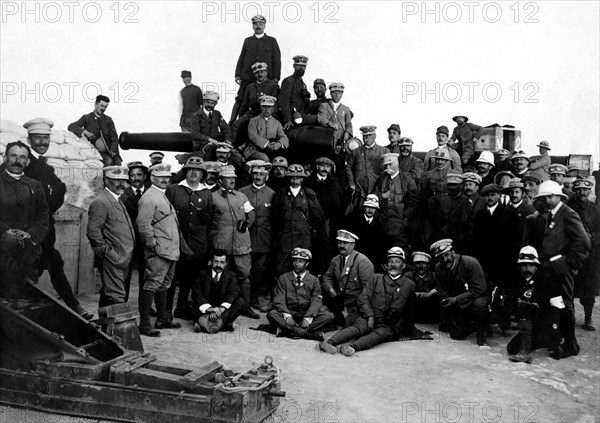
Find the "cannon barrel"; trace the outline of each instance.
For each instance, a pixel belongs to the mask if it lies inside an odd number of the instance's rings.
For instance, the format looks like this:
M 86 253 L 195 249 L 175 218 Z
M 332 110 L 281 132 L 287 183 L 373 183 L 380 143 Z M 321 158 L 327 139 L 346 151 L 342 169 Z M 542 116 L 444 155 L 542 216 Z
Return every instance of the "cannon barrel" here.
M 122 132 L 119 137 L 119 142 L 120 148 L 124 150 L 133 149 L 181 152 L 189 152 L 193 151 L 193 146 L 191 133 L 175 132 L 161 133 L 157 132 L 147 133 L 136 133 Z
M 330 128 L 306 125 L 307 126 L 296 126 L 289 130 L 287 134 L 290 145 L 285 155 L 291 163 L 299 163 L 304 164 L 313 163 L 318 157 L 326 157 L 334 159 L 334 130 Z

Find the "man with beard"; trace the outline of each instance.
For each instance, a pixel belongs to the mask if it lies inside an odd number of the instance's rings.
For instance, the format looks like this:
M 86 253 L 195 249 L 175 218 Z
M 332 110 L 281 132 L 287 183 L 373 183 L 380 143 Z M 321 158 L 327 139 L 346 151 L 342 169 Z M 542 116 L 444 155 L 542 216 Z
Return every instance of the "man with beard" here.
M 457 125 L 453 131 L 452 135 L 448 141 L 449 145 L 456 150 L 461 157 L 462 164 L 465 165 L 470 162 L 475 151 L 475 147 L 481 135 L 482 127 L 478 125 L 468 122 L 468 117 L 459 114 L 451 119 L 457 123 Z
M 451 161 L 450 168 L 455 172 L 462 173 L 463 171 L 459 154 L 448 145 L 449 129 L 445 126 L 439 126 L 436 131 L 436 141 L 438 145 L 437 147 L 427 152 L 424 159 L 424 164 L 423 171 L 425 173 L 431 170 L 435 167 L 435 160 L 434 156 L 436 151 L 440 148 L 447 148 L 449 152 Z
M 267 78 L 268 66 L 266 63 L 259 62 L 252 64 L 252 71 L 257 81 L 250 84 L 246 89 L 239 113 L 240 117 L 231 125 L 233 137 L 236 145 L 243 143 L 246 139 L 247 129 L 247 124 L 252 118 L 261 115 L 261 98 L 264 96 L 271 96 L 276 100 L 280 90 L 278 83 Z
M 575 279 L 575 285 L 574 298 L 580 298 L 580 303 L 584 309 L 585 318 L 583 328 L 588 331 L 594 331 L 595 327 L 592 324 L 592 314 L 596 296 L 600 295 L 600 207 L 590 201 L 589 198 L 594 182 L 593 177 L 576 179 L 573 184 L 573 189 L 576 195 L 575 199 L 571 205 L 574 211 L 578 213 L 584 226 L 590 238 L 591 245 L 590 254 L 584 261 L 580 270 Z
M 242 297 L 247 305 L 241 314 L 253 319 L 257 319 L 261 317 L 251 309 L 251 287 L 250 283 L 251 265 L 251 239 L 248 229 L 255 221 L 255 211 L 245 194 L 234 189 L 236 182 L 236 174 L 233 166 L 224 166 L 219 176 L 218 182 L 220 190 L 212 193 L 213 203 L 213 209 L 211 226 L 209 236 L 211 248 L 222 250 L 226 252 L 237 275 Z
M 353 136 L 352 119 L 353 115 L 349 107 L 341 103 L 341 99 L 343 95 L 345 87 L 342 83 L 333 83 L 329 85 L 331 100 L 321 104 L 318 113 L 318 123 L 325 127 L 329 127 L 334 129 L 334 147 L 342 148 L 347 140 Z
M 412 151 L 414 142 L 410 137 L 401 137 L 398 142 L 399 155 L 399 170 L 408 174 L 413 180 L 417 186 L 419 185 L 423 174 L 423 161 L 422 161 L 414 156 Z
M 543 215 L 545 222 L 543 229 L 542 244 L 540 255 L 540 261 L 546 277 L 551 278 L 560 286 L 560 294 L 564 302 L 564 307 L 560 311 L 560 329 L 563 342 L 554 356 L 556 359 L 577 355 L 580 350 L 575 334 L 574 296 L 574 278 L 588 254 L 591 246 L 589 238 L 578 214 L 563 202 L 566 197 L 556 181 L 545 181 L 540 185 L 536 199 L 544 200 L 548 212 Z
M 294 248 L 291 254 L 293 270 L 282 274 L 279 278 L 275 289 L 274 308 L 267 314 L 267 318 L 272 328 L 282 332 L 287 336 L 297 338 L 304 337 L 308 339 L 318 339 L 323 340 L 322 334 L 315 333 L 320 329 L 329 325 L 333 316 L 323 304 L 319 279 L 306 270 L 313 254 L 308 250 L 303 248 Z
M 207 174 L 203 159 L 192 155 L 182 169 L 185 179 L 178 184 L 169 186 L 166 190 L 165 195 L 175 209 L 179 223 L 181 234 L 191 251 L 191 254 L 182 254 L 175 268 L 174 281 L 168 289 L 167 304 L 167 310 L 169 314 L 169 319 L 172 320 L 172 312 L 176 283 L 179 282 L 179 292 L 174 313 L 174 317 L 178 318 L 189 319 L 193 317 L 188 305 L 188 299 L 192 284 L 202 269 L 206 267 L 208 248 L 208 233 L 213 206 L 212 201 L 212 194 L 203 183 Z
M 204 163 L 206 168 L 207 174 L 204 184 L 210 192 L 217 192 L 220 188 L 218 184 L 218 177 L 222 169 L 221 163 L 214 161 L 205 161 Z
M 522 180 L 525 175 L 529 170 L 530 163 L 531 163 L 529 158 L 525 152 L 521 150 L 514 154 L 511 158 L 511 163 L 515 170 L 515 176 Z
M 191 128 L 190 117 L 202 107 L 203 101 L 203 97 L 202 90 L 197 86 L 192 83 L 192 75 L 190 71 L 184 70 L 180 72 L 182 80 L 185 86 L 181 89 L 180 94 L 182 102 L 182 112 L 179 124 L 182 132 L 191 132 Z
M 280 49 L 276 39 L 267 35 L 264 31 L 266 24 L 266 18 L 261 15 L 257 15 L 251 18 L 254 33 L 251 37 L 247 37 L 244 41 L 242 49 L 236 65 L 235 76 L 235 81 L 240 86 L 235 100 L 236 102 L 231 112 L 230 125 L 234 122 L 238 115 L 240 108 L 245 97 L 245 93 L 248 86 L 255 81 L 255 75 L 253 75 L 252 65 L 258 62 L 265 64 L 267 69 L 267 77 L 276 84 L 280 81 L 281 62 Z
M 487 281 L 481 265 L 475 258 L 455 253 L 451 239 L 445 239 L 434 242 L 430 248 L 435 257 L 440 259 L 434 270 L 434 276 L 440 299 L 442 322 L 448 327 L 451 338 L 459 340 L 465 339 L 472 331 L 470 322 L 474 318 L 478 347 L 489 347 L 486 334 L 489 312 L 488 305 L 490 298 Z
M 276 193 L 281 189 L 288 186 L 288 182 L 286 176 L 288 168 L 288 162 L 286 158 L 281 156 L 273 158 L 272 167 L 269 179 L 267 185 Z
M 219 111 L 214 109 L 220 97 L 218 93 L 213 91 L 206 91 L 203 96 L 204 101 L 203 107 L 191 116 L 191 131 L 194 151 L 205 151 L 205 159 L 212 159 L 212 151 L 205 150 L 208 144 L 213 144 L 213 146 L 219 142 L 226 142 L 231 144 L 233 140 L 231 130 Z
M 566 198 L 562 200 L 567 205 L 571 204 L 575 197 L 575 193 L 569 189 L 564 186 L 564 179 L 568 171 L 567 167 L 561 164 L 553 164 L 549 166 L 549 180 L 556 182 L 560 186 L 562 191 Z
M 68 125 L 68 130 L 79 137 L 84 137 L 97 148 L 103 160 L 104 166 L 116 165 L 119 166 L 122 162 L 119 152 L 118 136 L 112 118 L 105 114 L 110 99 L 103 95 L 98 95 L 95 100 L 94 111 L 88 114 L 84 115 L 78 120 Z
M 0 173 L 0 278 L 1 282 L 0 286 L 3 290 L 8 289 L 14 284 L 20 284 L 23 277 L 28 277 L 35 282 L 38 277 L 38 261 L 42 251 L 41 244 L 48 231 L 48 220 L 49 212 L 43 189 L 40 183 L 26 176 L 23 171 L 29 163 L 30 151 L 29 147 L 22 142 L 18 141 L 7 144 L 4 156 L 5 170 Z
M 240 288 L 236 275 L 227 269 L 228 259 L 226 252 L 222 250 L 215 250 L 210 254 L 209 269 L 200 270 L 198 277 L 194 280 L 192 288 L 193 316 L 195 321 L 194 326 L 195 333 L 204 331 L 212 334 L 221 330 L 226 331 L 234 331 L 233 323 L 245 308 L 246 304 L 240 296 Z
M 167 292 L 173 280 L 176 263 L 180 256 L 180 236 L 177 216 L 175 210 L 165 195 L 165 191 L 171 177 L 171 165 L 158 164 L 149 168 L 153 185 L 139 200 L 136 224 L 141 241 L 144 246 L 144 254 L 146 262 L 144 277 L 144 286 L 140 295 L 139 308 L 140 318 L 139 331 L 142 335 L 154 337 L 160 336 L 160 329 L 181 328 L 180 323 L 170 321 L 167 308 Z M 153 299 L 156 304 L 158 317 L 153 330 L 150 324 L 150 312 Z
M 244 156 L 247 160 L 251 160 L 255 159 L 268 161 L 279 154 L 285 154 L 285 150 L 289 147 L 289 139 L 285 134 L 281 125 L 272 115 L 276 101 L 275 97 L 264 95 L 260 100 L 261 114 L 250 119 L 248 126 L 248 144 L 244 151 Z
M 415 283 L 401 274 L 405 266 L 405 254 L 401 247 L 392 247 L 387 254 L 386 274 L 375 274 L 366 284 L 357 301 L 360 314 L 352 325 L 337 332 L 327 341 L 319 343 L 319 347 L 322 351 L 332 354 L 339 352 L 348 357 L 353 356 L 355 352 L 368 349 L 382 343 L 387 342 L 400 335 L 411 335 L 414 331 Z
M 464 229 L 460 237 L 455 240 L 454 249 L 462 254 L 473 256 L 476 252 L 475 245 L 474 220 L 475 215 L 486 206 L 485 200 L 480 196 L 478 192 L 481 181 L 481 177 L 477 173 L 471 172 L 467 172 L 462 175 L 463 183 L 463 192 L 467 198 L 467 201 L 464 205 L 464 209 L 461 214 L 464 216 Z
M 24 170 L 25 175 L 37 181 L 42 185 L 49 210 L 49 222 L 48 233 L 41 244 L 42 250 L 39 269 L 41 273 L 47 268 L 53 287 L 66 304 L 79 315 L 88 320 L 93 319 L 93 313 L 86 311 L 75 297 L 70 284 L 64 272 L 64 262 L 59 252 L 55 247 L 56 238 L 54 214 L 63 204 L 66 191 L 66 186 L 56 175 L 53 167 L 48 164 L 45 155 L 49 147 L 51 130 L 53 122 L 45 118 L 35 118 L 22 125 L 28 130 L 28 142 L 33 151 L 29 157 L 29 163 Z
M 273 294 L 272 255 L 273 237 L 271 211 L 272 207 L 272 200 L 275 192 L 266 185 L 271 164 L 261 160 L 247 162 L 254 182 L 240 189 L 241 193 L 245 194 L 255 211 L 255 221 L 249 226 L 251 245 L 251 271 L 250 275 L 251 297 L 251 306 L 263 312 L 270 310 Z M 269 304 L 260 305 L 260 294 L 265 294 L 268 298 Z
M 91 204 L 88 211 L 88 218 L 87 236 L 97 259 L 96 264 L 100 272 L 102 287 L 100 291 L 99 308 L 126 302 L 127 292 L 125 285 L 125 280 L 128 274 L 135 244 L 136 234 L 131 220 L 123 203 L 119 198 L 129 186 L 129 171 L 127 167 L 113 166 L 103 168 L 105 188 Z
M 359 315 L 357 305 L 358 298 L 363 288 L 374 274 L 373 264 L 365 255 L 355 250 L 355 243 L 359 238 L 351 232 L 342 229 L 337 232 L 338 255 L 331 260 L 328 270 L 323 275 L 321 287 L 322 292 L 325 297 L 324 303 L 334 315 L 334 325 L 348 327 L 354 323 Z M 348 314 L 344 318 L 344 308 Z
M 297 55 L 293 57 L 294 65 L 293 63 L 294 72 L 291 76 L 287 77 L 282 81 L 280 93 L 278 99 L 284 131 L 289 130 L 296 123 L 296 116 L 300 116 L 301 123 L 310 125 L 318 123 L 315 115 L 307 115 L 308 108 L 310 103 L 310 94 L 302 78 L 305 74 L 308 58 L 302 55 Z
M 162 164 L 164 157 L 164 153 L 156 151 L 149 154 L 150 160 L 150 166 L 153 166 L 157 164 Z
M 415 294 L 416 298 L 415 309 L 415 323 L 439 323 L 440 319 L 440 299 L 438 295 L 433 272 L 430 268 L 431 256 L 424 252 L 416 251 L 411 254 L 414 269 L 405 273 L 404 276 L 415 283 Z
M 480 187 L 482 188 L 490 184 L 494 183 L 494 175 L 492 171 L 494 167 L 494 156 L 492 152 L 488 151 L 482 151 L 479 157 L 476 161 L 477 172 L 482 180 Z
M 320 105 L 329 101 L 330 99 L 326 97 L 326 90 L 327 90 L 325 81 L 320 78 L 316 78 L 313 83 L 313 90 L 316 96 L 316 99 L 310 101 L 308 109 L 306 114 L 313 115 L 318 115 Z
M 405 172 L 400 172 L 399 168 L 398 155 L 394 153 L 387 153 L 382 156 L 382 162 L 384 169 L 384 174 L 377 182 L 374 188 L 374 193 L 378 195 L 380 202 L 382 220 L 384 224 L 384 229 L 387 235 L 386 248 L 394 246 L 400 246 L 405 248 L 410 247 L 410 236 L 408 222 L 417 214 L 418 196 L 418 191 L 415 182 Z
M 376 126 L 370 125 L 361 127 L 360 130 L 363 136 L 363 142 L 364 144 L 352 151 L 348 160 L 346 168 L 346 173 L 347 183 L 354 195 L 358 200 L 354 207 L 358 209 L 368 194 L 372 193 L 378 179 L 383 173 L 383 167 L 381 161 L 381 157 L 390 151 L 386 148 L 376 144 Z

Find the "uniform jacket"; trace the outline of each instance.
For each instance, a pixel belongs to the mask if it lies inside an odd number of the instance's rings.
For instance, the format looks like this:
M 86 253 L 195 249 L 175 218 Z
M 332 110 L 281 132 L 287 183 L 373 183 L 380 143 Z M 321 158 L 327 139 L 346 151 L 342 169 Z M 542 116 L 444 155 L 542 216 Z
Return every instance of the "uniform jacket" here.
M 353 129 L 351 120 L 352 118 L 352 113 L 347 105 L 340 104 L 336 112 L 334 109 L 334 105 L 333 100 L 320 104 L 318 112 L 318 123 L 323 126 L 328 127 L 332 126 L 333 124 L 337 124 L 338 126 L 334 133 L 334 140 L 340 140 L 344 141 L 353 136 Z
M 68 125 L 68 130 L 79 137 L 81 137 L 84 131 L 87 130 L 95 135 L 96 139 L 100 138 L 101 131 L 109 148 L 112 153 L 118 154 L 118 135 L 112 118 L 105 114 L 101 116 L 97 116 L 94 112 L 81 116 L 82 118 Z
M 49 210 L 46 201 L 42 185 L 37 181 L 30 178 L 25 175 L 21 176 L 18 180 L 9 175 L 6 170 L 0 173 L 0 236 L 10 229 L 20 229 L 30 234 L 33 242 L 39 246 L 48 233 L 49 221 Z M 41 251 L 41 246 L 36 249 Z
M 355 306 L 359 296 L 367 282 L 371 279 L 374 273 L 374 267 L 370 260 L 363 254 L 356 251 L 352 251 L 347 258 L 344 266 L 342 268 L 342 258 L 341 254 L 334 257 L 331 261 L 328 269 L 323 275 L 321 287 L 322 292 L 326 293 L 332 288 L 340 294 L 344 294 L 344 305 L 347 307 Z
M 247 221 L 249 227 L 253 224 L 255 217 L 255 210 L 247 210 L 250 205 L 248 198 L 241 191 L 232 190 L 231 192 L 221 189 L 212 193 L 213 210 L 211 227 L 209 235 L 210 245 L 213 249 L 221 249 L 225 251 L 230 255 L 243 255 L 252 252 L 250 234 L 248 230 L 242 233 L 236 229 L 238 221 Z
M 180 242 L 178 222 L 175 210 L 163 192 L 153 185 L 142 196 L 138 204 L 138 215 L 136 221 L 136 225 L 142 243 L 145 249 L 145 258 L 155 255 L 167 260 L 175 261 L 179 259 L 180 253 Z
M 385 174 L 379 179 L 374 188 L 373 192 L 378 195 L 380 202 L 380 210 L 387 235 L 394 236 L 401 233 L 401 229 L 407 225 L 409 219 L 416 215 L 418 204 L 418 191 L 415 183 L 408 174 L 401 172 L 392 179 L 389 175 Z M 389 199 L 384 199 L 382 195 L 389 191 Z
M 293 121 L 293 116 L 294 110 L 303 115 L 305 115 L 310 103 L 310 94 L 307 89 L 306 85 L 301 77 L 292 75 L 282 80 L 281 89 L 278 99 L 278 103 L 280 108 L 282 122 L 287 123 L 285 122 Z
M 467 197 L 466 201 L 463 206 L 461 213 L 464 217 L 464 231 L 459 239 L 462 241 L 455 244 L 455 250 L 462 254 L 474 256 L 476 249 L 476 243 L 475 239 L 474 222 L 475 215 L 481 210 L 486 208 L 486 202 L 478 193 L 474 193 L 471 197 Z
M 447 194 L 446 177 L 450 170 L 451 167 L 447 166 L 442 169 L 435 168 L 425 173 L 422 178 L 420 186 L 420 194 L 422 203 L 426 203 L 429 198 L 438 194 Z
M 481 266 L 479 262 L 473 257 L 457 254 L 457 262 L 454 269 L 447 269 L 444 263 L 439 263 L 435 265 L 434 273 L 437 289 L 441 299 L 445 299 L 451 297 L 456 297 L 458 305 L 463 309 L 469 307 L 474 299 L 487 294 L 488 290 L 486 278 Z
M 424 164 L 421 160 L 416 157 L 411 153 L 410 155 L 405 157 L 401 156 L 399 158 L 399 167 L 400 171 L 406 173 L 414 180 L 418 187 L 420 183 L 423 173 L 423 168 Z
M 96 255 L 103 259 L 106 259 L 116 267 L 126 269 L 130 263 L 133 253 L 135 242 L 135 233 L 133 225 L 129 215 L 123 203 L 116 199 L 106 187 L 90 205 L 88 212 L 89 220 L 88 218 L 87 236 L 90 242 L 92 248 Z
M 203 103 L 203 94 L 201 88 L 193 84 L 191 84 L 181 89 L 180 93 L 182 101 L 182 113 L 180 121 L 180 126 L 186 127 L 189 123 L 189 119 L 192 114 L 196 112 L 202 107 Z
M 416 271 L 409 271 L 404 274 L 408 279 L 412 280 L 415 284 L 415 292 L 421 292 L 426 293 L 437 287 L 436 284 L 433 271 L 428 270 L 421 278 Z
M 261 114 L 250 119 L 248 127 L 248 135 L 250 142 L 244 153 L 245 158 L 250 157 L 254 152 L 264 150 L 267 146 L 268 142 L 274 140 L 279 141 L 282 145 L 281 149 L 277 151 L 279 154 L 285 151 L 289 146 L 289 139 L 285 134 L 281 123 L 272 116 L 266 120 Z
M 212 307 L 218 307 L 225 303 L 233 304 L 240 294 L 240 287 L 235 274 L 231 272 L 226 268 L 221 275 L 218 283 L 214 284 L 212 280 L 212 269 L 208 268 L 201 271 L 195 281 L 193 282 L 191 295 L 194 308 L 198 310 L 203 305 L 208 304 Z
M 404 276 L 394 281 L 386 274 L 375 274 L 366 284 L 358 299 L 358 305 L 361 315 L 367 318 L 374 316 L 376 324 L 384 324 L 393 328 L 398 333 L 403 331 L 409 333 L 414 332 L 414 322 L 415 286 L 414 282 Z
M 331 99 L 329 98 L 323 97 L 325 98 L 317 98 L 313 100 L 310 101 L 309 106 L 307 110 L 307 114 L 316 115 L 318 115 L 319 109 L 321 104 L 331 101 Z
M 462 125 L 457 125 L 453 130 L 452 135 L 448 141 L 448 144 L 453 148 L 462 148 L 462 153 L 461 157 L 462 163 L 466 163 L 475 152 L 475 143 L 472 138 L 480 138 L 482 127 L 472 123 L 466 122 Z M 454 139 L 458 143 L 453 144 Z
M 383 169 L 381 156 L 390 152 L 387 148 L 375 144 L 371 149 L 363 145 L 352 151 L 348 160 L 346 170 L 347 184 L 356 186 L 356 188 L 361 190 L 361 194 L 363 198 L 372 192 L 376 182 L 383 173 Z
M 240 189 L 240 192 L 246 195 L 250 203 L 254 207 L 255 219 L 253 223 L 249 228 L 252 250 L 255 253 L 269 253 L 272 249 L 273 242 L 272 219 L 272 203 L 275 193 L 272 189 L 265 185 L 259 189 L 251 184 Z
M 551 163 L 551 159 L 547 151 L 546 154 L 533 156 L 530 158 L 531 162 L 529 169 L 532 171 L 537 171 L 543 176 L 542 180 L 548 179 L 548 173 L 549 167 Z
M 449 167 L 457 173 L 462 173 L 462 166 L 461 159 L 457 152 L 453 149 L 448 146 L 447 145 L 451 160 Z M 433 154 L 438 149 L 436 148 L 427 152 L 424 159 L 423 171 L 425 173 L 431 170 L 435 169 L 435 162 Z
M 459 195 L 453 197 L 448 195 L 443 197 L 440 202 L 440 213 L 438 222 L 439 226 L 436 230 L 437 239 L 448 238 L 453 240 L 455 249 L 462 253 L 462 248 L 466 241 L 466 232 L 469 226 L 465 212 L 468 200 L 465 194 L 460 193 Z
M 265 34 L 262 38 L 258 38 L 254 35 L 247 37 L 244 41 L 241 52 L 236 65 L 235 76 L 239 76 L 242 80 L 249 81 L 254 81 L 255 79 L 251 68 L 254 63 L 263 62 L 267 64 L 268 78 L 271 79 L 275 78 L 280 80 L 281 62 L 280 50 L 276 39 Z
M 276 82 L 269 79 L 267 79 L 260 84 L 256 81 L 248 85 L 245 91 L 239 115 L 242 116 L 246 113 L 250 112 L 257 116 L 261 113 L 260 97 L 267 95 L 277 98 L 279 94 L 280 90 L 279 86 Z M 277 104 L 274 110 L 277 110 Z
M 280 276 L 274 291 L 274 307 L 278 312 L 294 315 L 302 315 L 304 318 L 309 317 L 316 317 L 322 306 L 322 299 L 320 283 L 318 278 L 307 271 L 302 281 L 301 285 L 297 285 L 296 274 L 292 271 Z
M 581 218 L 584 228 L 590 237 L 591 247 L 589 255 L 584 261 L 575 281 L 575 297 L 583 297 L 598 296 L 600 293 L 600 207 L 588 201 L 584 203 L 576 200 L 572 203 L 573 209 Z
M 192 190 L 184 180 L 178 184 L 169 186 L 166 190 L 165 195 L 176 211 L 181 233 L 193 253 L 189 258 L 200 260 L 205 260 L 208 249 L 208 233 L 211 221 L 213 209 L 212 192 L 205 188 L 198 190 Z
M 230 128 L 223 118 L 221 114 L 218 110 L 213 110 L 210 120 L 203 108 L 201 108 L 191 116 L 191 131 L 194 147 L 194 151 L 202 150 L 208 142 L 209 138 L 212 138 L 220 142 L 232 142 L 232 133 Z

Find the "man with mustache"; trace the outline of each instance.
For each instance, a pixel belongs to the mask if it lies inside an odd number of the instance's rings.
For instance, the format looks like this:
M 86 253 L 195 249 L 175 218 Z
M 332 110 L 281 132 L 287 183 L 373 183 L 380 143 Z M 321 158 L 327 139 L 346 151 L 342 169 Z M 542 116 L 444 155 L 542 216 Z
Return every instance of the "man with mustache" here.
M 281 119 L 283 123 L 283 129 L 286 131 L 296 124 L 294 115 L 301 115 L 302 124 L 317 124 L 317 117 L 313 115 L 307 115 L 308 108 L 310 104 L 310 94 L 302 78 L 305 74 L 308 58 L 302 55 L 293 56 L 294 65 L 293 63 L 294 72 L 292 75 L 283 79 L 278 99 L 281 115 Z
M 35 118 L 22 125 L 28 130 L 28 142 L 32 149 L 28 164 L 24 170 L 25 175 L 39 182 L 43 188 L 49 210 L 49 224 L 48 233 L 42 243 L 42 254 L 40 260 L 40 271 L 48 270 L 52 285 L 67 306 L 87 320 L 93 319 L 93 313 L 86 311 L 76 298 L 64 271 L 64 262 L 60 253 L 55 247 L 56 239 L 54 213 L 63 205 L 66 192 L 66 185 L 58 178 L 53 167 L 49 165 L 44 155 L 49 150 L 51 130 L 54 124 L 51 120 L 44 118 Z
M 435 167 L 435 163 L 434 156 L 437 149 L 443 147 L 448 149 L 450 156 L 451 162 L 449 167 L 458 173 L 462 173 L 463 171 L 461 164 L 461 160 L 459 154 L 453 149 L 449 147 L 448 143 L 449 129 L 444 125 L 436 128 L 436 141 L 438 145 L 437 147 L 427 152 L 424 159 L 424 165 L 423 169 L 425 173 L 431 170 Z
M 23 171 L 29 162 L 30 148 L 22 142 L 18 141 L 7 144 L 4 156 L 5 169 L 0 174 L 0 278 L 3 290 L 10 289 L 11 285 L 22 283 L 22 277 L 28 277 L 35 282 L 38 277 L 38 261 L 42 251 L 41 244 L 48 231 L 48 207 L 41 184 L 25 175 Z
M 194 151 L 205 151 L 204 159 L 209 160 L 213 158 L 214 150 L 214 146 L 219 142 L 226 142 L 230 145 L 233 140 L 231 130 L 219 111 L 215 108 L 220 97 L 218 93 L 214 91 L 208 91 L 203 94 L 203 107 L 193 114 L 190 119 L 193 148 Z M 205 149 L 210 143 L 212 146 Z
M 398 141 L 398 149 L 400 155 L 398 159 L 399 163 L 399 170 L 402 172 L 406 172 L 414 180 L 418 187 L 423 174 L 423 161 L 422 161 L 413 155 L 413 147 L 414 141 L 409 137 L 401 137 Z
M 478 193 L 481 182 L 481 178 L 476 172 L 467 172 L 462 175 L 463 185 L 463 192 L 467 200 L 464 205 L 459 214 L 463 216 L 462 228 L 459 237 L 453 238 L 455 251 L 459 251 L 462 254 L 472 256 L 476 253 L 475 244 L 474 218 L 477 213 L 486 207 L 486 202 Z
M 123 203 L 119 198 L 129 186 L 129 171 L 127 167 L 113 166 L 103 168 L 105 188 L 91 204 L 88 213 L 89 217 L 87 231 L 87 236 L 97 259 L 96 264 L 100 272 L 102 287 L 100 291 L 99 308 L 126 302 L 127 292 L 125 285 L 125 280 L 128 274 L 135 244 L 136 237 L 133 225 L 129 215 Z
M 192 83 L 192 73 L 187 70 L 182 70 L 180 75 L 185 86 L 181 89 L 180 93 L 182 106 L 182 111 L 179 124 L 182 132 L 190 132 L 191 130 L 190 119 L 191 115 L 201 108 L 203 101 L 203 94 L 200 88 Z
M 332 354 L 339 352 L 348 357 L 353 356 L 355 352 L 365 350 L 382 343 L 387 342 L 400 335 L 411 335 L 414 331 L 415 283 L 401 274 L 405 266 L 405 254 L 401 247 L 394 247 L 387 251 L 386 274 L 376 274 L 368 281 L 359 297 L 357 302 L 360 314 L 353 325 L 335 333 L 329 340 L 319 343 L 319 347 L 322 351 Z
M 281 124 L 272 116 L 274 107 L 276 103 L 276 98 L 268 95 L 263 95 L 260 100 L 261 114 L 250 119 L 248 126 L 248 144 L 244 151 L 244 157 L 248 160 L 263 160 L 268 161 L 280 154 L 285 154 L 285 150 L 289 147 L 289 139 L 285 134 Z
M 449 328 L 450 338 L 460 340 L 465 339 L 472 331 L 470 324 L 471 320 L 475 319 L 477 346 L 484 348 L 489 348 L 486 333 L 489 313 L 488 304 L 490 300 L 487 280 L 479 262 L 475 258 L 456 253 L 453 248 L 451 239 L 442 239 L 432 244 L 430 249 L 439 262 L 435 265 L 434 276 L 440 299 L 442 323 Z

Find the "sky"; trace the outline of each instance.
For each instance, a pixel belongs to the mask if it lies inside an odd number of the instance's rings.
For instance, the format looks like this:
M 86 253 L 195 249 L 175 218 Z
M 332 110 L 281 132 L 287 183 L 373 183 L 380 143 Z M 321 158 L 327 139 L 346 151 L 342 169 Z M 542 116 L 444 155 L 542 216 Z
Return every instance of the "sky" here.
M 112 98 L 107 113 L 113 118 L 118 132 L 179 132 L 181 69 L 192 70 L 194 83 L 222 94 L 218 107 L 228 121 L 237 88 L 234 81 L 234 71 L 244 38 L 252 34 L 250 18 L 258 12 L 267 18 L 266 34 L 277 38 L 282 54 L 282 78 L 292 73 L 292 57 L 298 53 L 310 57 L 304 80 L 310 88 L 315 78 L 344 83 L 346 88 L 342 102 L 352 109 L 355 136 L 362 125 L 377 125 L 379 144 L 387 144 L 386 130 L 391 123 L 400 123 L 402 134 L 415 139 L 414 151 L 427 151 L 435 146 L 435 129 L 442 124 L 454 128 L 453 115 L 463 114 L 478 125 L 509 124 L 522 131 L 522 150 L 533 156 L 541 139 L 550 141 L 552 155 L 592 154 L 596 170 L 600 153 L 599 2 L 557 1 L 378 2 L 374 1 L 302 2 L 89 1 L 39 2 L 1 1 L 0 50 L 1 118 L 23 123 L 34 117 L 47 117 L 55 122 L 55 129 L 63 129 L 93 108 L 93 100 L 99 92 Z M 135 160 L 148 161 L 148 152 L 130 150 L 122 153 L 125 162 Z M 167 161 L 174 163 L 173 154 L 167 154 Z

